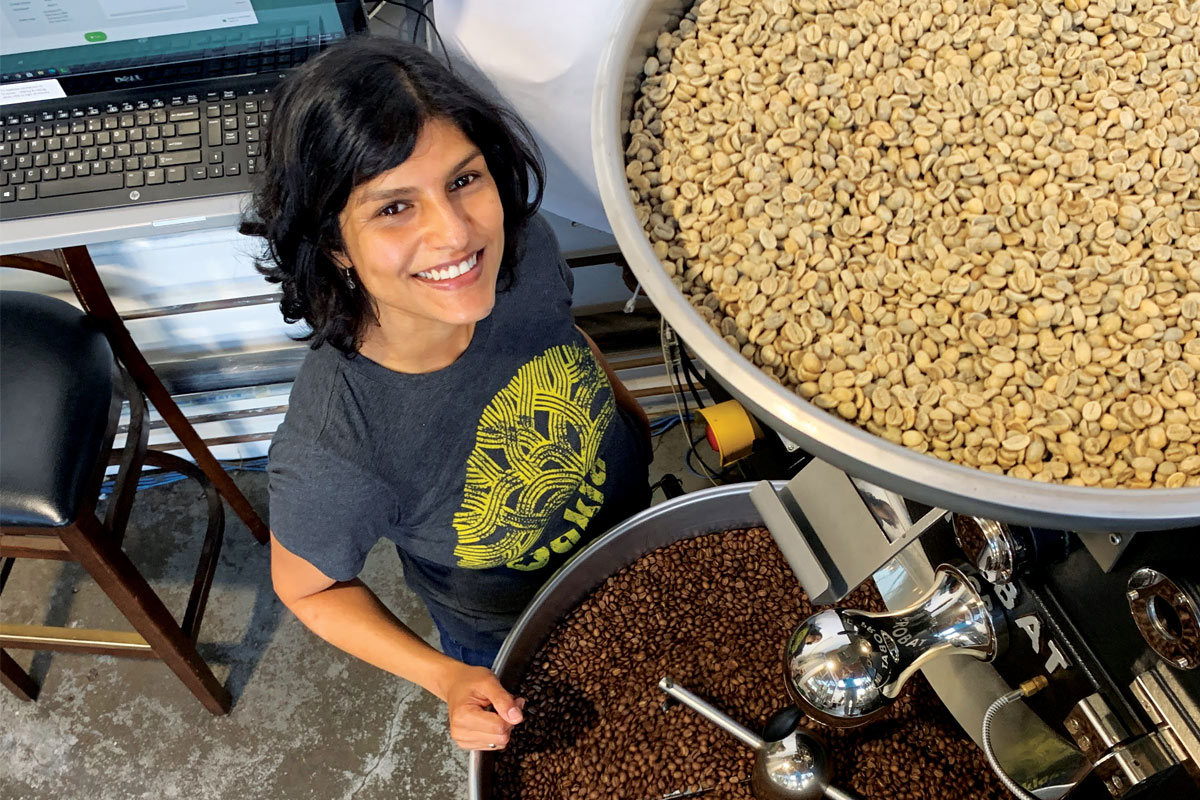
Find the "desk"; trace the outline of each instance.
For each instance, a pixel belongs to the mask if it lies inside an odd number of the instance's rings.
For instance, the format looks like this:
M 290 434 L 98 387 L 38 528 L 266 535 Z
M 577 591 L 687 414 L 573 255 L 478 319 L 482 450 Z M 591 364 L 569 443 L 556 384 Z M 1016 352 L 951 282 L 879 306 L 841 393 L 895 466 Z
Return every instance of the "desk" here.
M 222 196 L 32 218 L 0 222 L 0 254 L 20 253 L 156 236 L 210 228 L 236 227 L 247 195 L 236 194 Z
M 244 193 L 225 196 L 130 206 L 123 208 L 92 211 L 13 221 L 0 221 L 0 255 L 135 239 L 189 231 L 236 226 L 246 199 Z M 368 30 L 375 35 L 402 35 L 407 39 L 418 19 L 403 5 L 393 3 L 376 7 L 369 1 L 367 6 L 371 14 Z

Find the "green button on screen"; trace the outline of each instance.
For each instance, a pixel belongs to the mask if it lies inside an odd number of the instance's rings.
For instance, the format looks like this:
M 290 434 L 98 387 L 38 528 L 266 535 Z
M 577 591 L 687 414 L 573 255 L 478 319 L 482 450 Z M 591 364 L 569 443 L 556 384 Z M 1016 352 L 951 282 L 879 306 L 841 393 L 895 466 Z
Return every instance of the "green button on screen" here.
M 94 32 L 89 32 L 84 35 L 86 41 L 91 42 L 101 42 L 107 39 L 106 33 L 99 31 Z

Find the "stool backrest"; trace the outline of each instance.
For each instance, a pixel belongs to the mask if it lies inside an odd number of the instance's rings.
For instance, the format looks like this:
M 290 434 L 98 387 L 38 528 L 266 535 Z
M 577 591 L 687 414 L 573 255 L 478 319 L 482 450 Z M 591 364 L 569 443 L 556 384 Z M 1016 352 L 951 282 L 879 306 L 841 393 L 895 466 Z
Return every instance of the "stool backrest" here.
M 137 346 L 109 297 L 86 246 L 74 246 L 57 250 L 18 255 L 0 255 L 0 267 L 19 268 L 63 278 L 69 282 L 84 311 L 94 318 L 108 340 L 116 359 L 138 390 L 129 396 L 130 403 L 142 401 L 142 394 L 154 407 L 179 440 L 260 543 L 269 541 L 269 531 L 265 523 L 210 451 L 204 441 L 187 419 Z M 127 502 L 119 498 L 110 508 L 110 515 L 119 517 L 127 512 Z M 145 428 L 137 434 L 145 437 Z
M 114 358 L 107 339 L 91 317 L 62 300 L 32 292 L 0 291 L 0 420 L 0 453 L 0 499 L 6 525 L 35 525 L 53 519 L 59 526 L 72 521 L 56 512 L 60 509 L 77 509 L 84 500 L 83 493 L 95 488 L 103 469 L 96 456 L 110 449 L 122 405 L 114 391 Z M 49 499 L 44 491 L 47 475 L 62 475 Z M 67 487 L 79 487 L 79 496 L 66 497 Z M 107 407 L 107 415 L 95 413 Z M 48 429 L 49 419 L 57 423 Z

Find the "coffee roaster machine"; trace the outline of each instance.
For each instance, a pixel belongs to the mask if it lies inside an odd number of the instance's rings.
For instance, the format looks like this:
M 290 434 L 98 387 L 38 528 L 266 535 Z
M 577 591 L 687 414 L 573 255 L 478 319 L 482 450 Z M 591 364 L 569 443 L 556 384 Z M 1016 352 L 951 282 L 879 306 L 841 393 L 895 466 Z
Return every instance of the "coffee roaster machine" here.
M 1102 489 L 1031 482 L 950 464 L 892 444 L 807 403 L 773 381 L 724 343 L 692 308 L 661 268 L 639 224 L 626 186 L 622 120 L 627 120 L 639 72 L 657 37 L 687 9 L 679 0 L 630 0 L 600 66 L 593 115 L 595 165 L 607 213 L 619 244 L 644 291 L 716 382 L 714 390 L 729 392 L 772 438 L 812 456 L 794 475 L 694 493 L 654 508 L 610 532 L 551 581 L 508 640 L 496 666 L 501 679 L 518 677 L 548 629 L 602 580 L 650 550 L 688 536 L 749 524 L 767 525 L 809 596 L 817 603 L 833 603 L 872 577 L 893 614 L 883 617 L 829 611 L 801 625 L 787 646 L 787 691 L 803 711 L 829 725 L 869 724 L 919 668 L 969 735 L 983 748 L 1018 796 L 1173 800 L 1200 797 L 1200 489 Z M 488 797 L 488 756 L 472 756 L 471 796 Z
M 1200 489 L 1103 489 L 1034 483 L 951 464 L 891 444 L 799 399 L 725 344 L 695 311 L 662 270 L 636 218 L 626 185 L 621 127 L 628 114 L 639 71 L 657 36 L 683 12 L 683 2 L 631 2 L 599 70 L 594 118 L 595 163 L 605 206 L 619 243 L 647 295 L 716 381 L 769 430 L 815 457 L 782 486 L 762 481 L 749 492 L 750 500 L 777 540 L 808 594 L 818 602 L 834 602 L 873 575 L 890 608 L 900 609 L 924 598 L 924 605 L 888 620 L 848 617 L 824 622 L 835 631 L 855 631 L 819 654 L 839 663 L 824 670 L 795 638 L 812 637 L 817 624 L 802 629 L 789 645 L 789 691 L 803 709 L 831 724 L 868 724 L 899 676 L 917 662 L 965 729 L 981 744 L 984 716 L 992 702 L 1033 678 L 1045 677 L 1045 688 L 989 718 L 989 747 L 1004 770 L 1039 796 L 1200 798 Z M 967 621 L 961 584 L 981 603 L 977 618 Z M 844 651 L 851 646 L 869 651 L 871 663 L 856 664 Z M 854 678 L 866 678 L 867 691 L 849 690 Z

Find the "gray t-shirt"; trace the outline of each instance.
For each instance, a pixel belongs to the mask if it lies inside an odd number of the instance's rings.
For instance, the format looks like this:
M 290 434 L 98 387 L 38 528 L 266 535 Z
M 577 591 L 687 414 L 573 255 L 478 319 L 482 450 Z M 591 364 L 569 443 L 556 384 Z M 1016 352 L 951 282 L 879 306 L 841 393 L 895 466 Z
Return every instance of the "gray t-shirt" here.
M 449 367 L 427 374 L 396 373 L 360 355 L 349 358 L 327 344 L 309 353 L 292 388 L 289 410 L 270 447 L 269 487 L 271 528 L 282 545 L 337 581 L 358 575 L 368 552 L 381 537 L 396 542 L 407 583 L 424 601 L 437 622 L 462 646 L 495 649 L 545 580 L 588 541 L 648 504 L 648 447 L 636 421 L 616 406 L 610 384 L 570 316 L 572 277 L 547 224 L 536 218 L 523 231 L 515 279 L 509 288 L 498 291 L 494 311 L 477 325 L 467 350 Z

